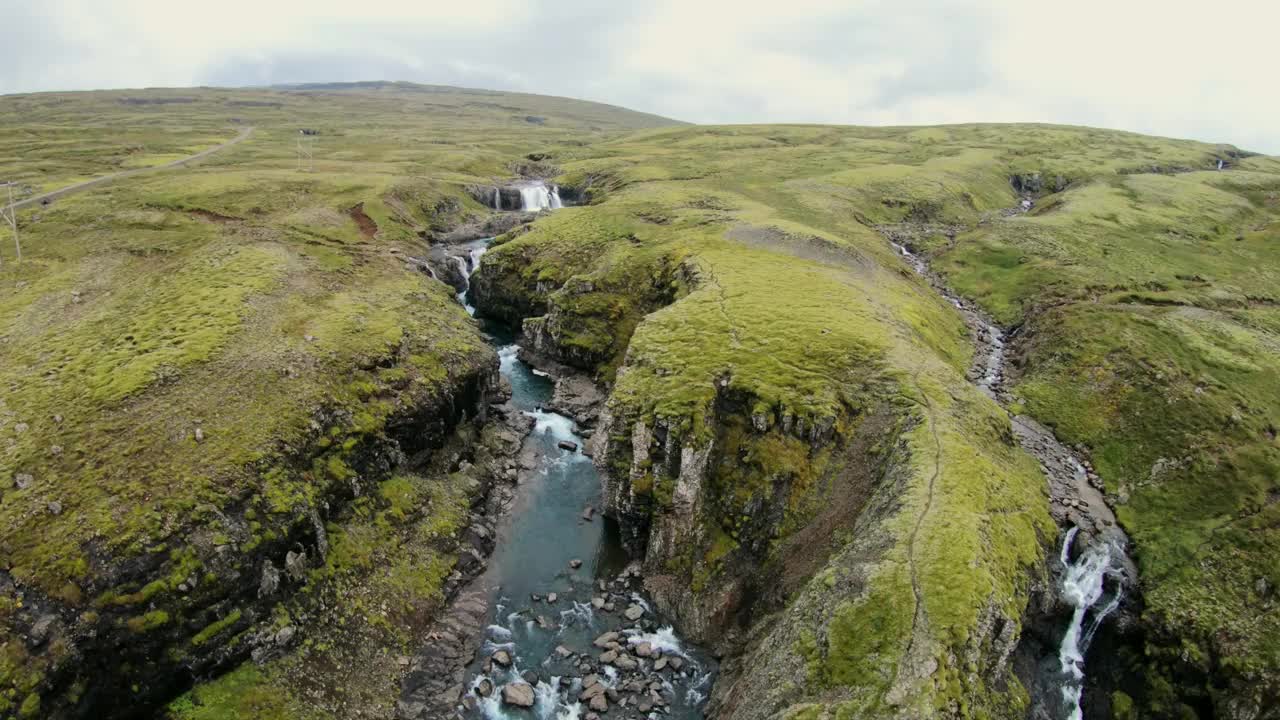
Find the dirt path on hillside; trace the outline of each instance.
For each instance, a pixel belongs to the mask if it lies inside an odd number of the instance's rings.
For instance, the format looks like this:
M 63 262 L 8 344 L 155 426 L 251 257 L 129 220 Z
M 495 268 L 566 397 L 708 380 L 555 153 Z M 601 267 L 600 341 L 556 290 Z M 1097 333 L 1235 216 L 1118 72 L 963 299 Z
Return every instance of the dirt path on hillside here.
M 1086 537 L 1118 535 L 1126 548 L 1128 541 L 1102 491 L 1102 482 L 1089 461 L 1058 440 L 1051 430 L 1030 417 L 1010 412 L 1012 430 L 1020 446 L 1039 460 L 1049 481 L 1051 514 L 1060 527 L 1078 526 Z M 978 388 L 1008 411 L 1012 403 L 1004 385 L 1006 377 L 1006 333 L 981 309 L 953 292 L 938 274 L 933 272 L 924 257 L 913 252 L 910 246 L 922 229 L 909 225 L 877 227 L 907 264 L 960 313 L 969 328 L 975 351 L 968 377 Z M 1125 568 L 1131 582 L 1137 578 L 1137 567 L 1126 557 Z M 954 235 L 956 228 L 932 227 L 924 231 Z M 1016 208 L 1010 211 L 1016 213 L 1023 210 Z
M 183 158 L 152 167 L 140 168 L 114 173 L 84 181 L 15 202 L 6 209 L 18 209 L 39 203 L 46 203 L 68 195 L 116 180 L 148 172 L 170 169 L 184 165 L 189 162 L 199 160 L 239 143 L 251 135 L 255 128 L 251 126 L 240 130 L 237 136 L 222 144 Z

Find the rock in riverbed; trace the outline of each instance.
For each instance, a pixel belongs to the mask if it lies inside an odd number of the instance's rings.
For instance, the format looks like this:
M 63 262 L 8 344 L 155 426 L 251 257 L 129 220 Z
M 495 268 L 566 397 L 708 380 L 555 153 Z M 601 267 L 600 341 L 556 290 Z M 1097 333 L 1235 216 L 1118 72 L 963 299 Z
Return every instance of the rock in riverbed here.
M 525 682 L 516 682 L 504 686 L 502 690 L 502 697 L 504 704 L 527 708 L 533 706 L 535 701 L 535 693 L 533 687 Z

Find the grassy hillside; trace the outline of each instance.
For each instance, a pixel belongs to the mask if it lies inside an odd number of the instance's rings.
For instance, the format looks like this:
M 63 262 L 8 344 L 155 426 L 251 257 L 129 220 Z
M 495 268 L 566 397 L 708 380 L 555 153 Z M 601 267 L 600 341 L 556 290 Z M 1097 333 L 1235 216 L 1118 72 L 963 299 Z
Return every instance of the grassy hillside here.
M 25 261 L 0 244 L 0 718 L 40 717 L 113 703 L 158 704 L 175 690 L 174 668 L 203 678 L 237 667 L 254 635 L 287 632 L 314 606 L 329 630 L 360 639 L 346 646 L 318 636 L 281 660 L 238 668 L 172 703 L 174 717 L 346 717 L 388 701 L 410 624 L 434 612 L 453 559 L 445 540 L 463 525 L 471 478 L 445 463 L 414 474 L 394 472 L 407 432 L 443 444 L 482 440 L 476 427 L 455 428 L 457 399 L 476 401 L 492 373 L 493 355 L 446 288 L 412 268 L 425 240 L 487 213 L 463 188 L 508 178 L 533 162 L 589 201 L 500 238 L 473 281 L 486 311 L 524 324 L 539 352 L 592 372 L 611 389 L 602 456 L 615 506 L 636 540 L 648 539 L 652 590 L 692 636 L 744 654 L 728 662 L 716 710 L 732 718 L 1023 717 L 1029 699 L 1006 663 L 1055 536 L 1042 472 L 1014 443 L 1007 414 L 965 379 L 974 351 L 961 316 L 893 252 L 878 227 L 904 228 L 948 283 L 1011 328 L 1015 404 L 1090 454 L 1134 546 L 1142 577 L 1142 619 L 1118 661 L 1136 679 L 1108 704 L 1116 717 L 1259 716 L 1280 690 L 1276 497 L 1280 497 L 1279 299 L 1280 162 L 1222 146 L 1082 128 L 1030 125 L 869 128 L 805 126 L 665 127 L 661 118 L 566 99 L 382 83 L 267 90 L 157 90 L 0 97 L 0 170 L 28 195 L 109 172 L 161 164 L 255 128 L 248 140 L 186 168 L 137 176 L 21 213 Z M 259 602 L 264 561 L 286 570 L 284 584 L 313 603 Z M 315 129 L 314 171 L 298 171 L 299 129 Z M 360 688 L 328 682 L 349 667 L 370 668 Z M 287 556 L 309 551 L 305 572 L 289 575 Z M 1025 192 L 1037 198 L 1030 213 L 1009 212 Z M 104 696 L 100 677 L 120 679 Z
M 43 717 L 82 702 L 97 708 L 152 703 L 180 678 L 166 677 L 175 663 L 202 673 L 236 655 L 247 631 L 264 618 L 239 603 L 237 592 L 256 587 L 262 558 L 280 563 L 293 542 L 321 531 L 317 510 L 328 523 L 329 576 L 373 564 L 366 544 L 396 546 L 386 537 L 348 530 L 339 502 L 362 482 L 381 482 L 399 426 L 426 427 L 454 421 L 439 408 L 464 408 L 495 367 L 493 355 L 448 289 L 405 262 L 424 251 L 423 236 L 486 212 L 463 192 L 464 184 L 510 177 L 528 153 L 549 152 L 663 122 L 651 116 L 565 99 L 393 84 L 285 91 L 192 89 L 46 94 L 0 97 L 0 175 L 21 183 L 20 197 L 120 170 L 156 165 L 221 143 L 247 125 L 256 128 L 247 140 L 192 166 L 136 176 L 19 212 L 24 254 L 19 265 L 7 235 L 0 261 L 0 717 Z M 446 480 L 398 481 L 366 501 L 372 514 L 401 497 L 410 506 L 393 516 L 451 527 L 439 502 L 425 520 L 412 511 L 423 498 L 458 494 Z M 404 575 L 423 579 L 394 590 L 407 605 L 436 600 L 451 558 L 432 556 L 429 533 L 415 560 L 398 556 Z M 313 172 L 297 170 L 296 143 L 301 128 L 316 129 Z M 104 673 L 125 681 L 121 694 L 94 698 Z M 120 658 L 97 654 L 94 637 L 124 646 Z
M 1012 349 L 1020 369 L 1014 387 L 1024 408 L 1091 453 L 1135 545 L 1143 579 L 1145 639 L 1124 661 L 1140 676 L 1137 706 L 1157 717 L 1213 707 L 1266 707 L 1278 684 L 1274 499 L 1278 492 L 1275 302 L 1280 162 L 1220 146 L 1082 128 L 1019 125 L 876 129 L 793 126 L 663 129 L 598 144 L 566 166 L 565 182 L 589 184 L 598 204 L 560 214 L 490 253 L 478 282 L 508 314 L 547 315 L 527 325 L 555 355 L 614 379 L 614 476 L 664 548 L 657 554 L 675 587 L 707 588 L 709 607 L 672 600 L 694 625 L 760 589 L 739 584 L 744 567 L 821 568 L 804 589 L 789 588 L 786 611 L 758 643 L 723 711 L 761 718 L 791 708 L 796 717 L 1019 713 L 1020 699 L 984 664 L 1000 643 L 982 635 L 993 613 L 1015 623 L 1040 542 L 1054 541 L 1043 514 L 1043 479 L 1010 442 L 1006 418 L 962 380 L 972 352 L 958 316 L 896 258 L 876 226 L 906 226 L 950 283 L 1008 325 L 1023 325 Z M 868 452 L 889 454 L 868 489 L 855 462 L 840 457 L 883 412 L 898 415 L 897 430 Z M 712 457 L 691 512 L 686 464 L 706 452 Z M 652 431 L 667 445 L 637 457 L 630 448 Z M 1022 191 L 1038 197 L 1031 214 L 1011 213 Z M 833 428 L 819 443 L 811 430 Z

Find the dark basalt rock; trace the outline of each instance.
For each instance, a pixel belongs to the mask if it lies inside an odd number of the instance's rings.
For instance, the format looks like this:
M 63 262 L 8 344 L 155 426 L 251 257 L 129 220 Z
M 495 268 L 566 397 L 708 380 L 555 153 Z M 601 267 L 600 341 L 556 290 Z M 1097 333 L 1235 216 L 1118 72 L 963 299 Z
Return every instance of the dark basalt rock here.
M 318 487 L 316 505 L 269 517 L 257 516 L 272 532 L 258 534 L 259 542 L 250 546 L 246 502 L 216 509 L 227 540 L 216 541 L 208 529 L 195 523 L 175 530 L 163 546 L 189 548 L 200 566 L 186 575 L 179 568 L 183 557 L 164 550 L 125 558 L 103 547 L 90 549 L 91 569 L 82 588 L 86 596 L 99 598 L 90 612 L 16 584 L 8 574 L 0 570 L 0 589 L 9 588 L 23 597 L 23 606 L 6 620 L 34 651 L 64 653 L 43 680 L 41 718 L 146 718 L 198 679 L 222 673 L 253 655 L 264 659 L 284 650 L 294 638 L 275 629 L 262 634 L 251 630 L 261 621 L 270 619 L 274 605 L 306 585 L 311 567 L 323 562 L 329 548 L 323 522 L 339 514 L 354 499 L 411 458 L 426 459 L 464 421 L 484 418 L 498 387 L 496 363 L 463 376 L 448 393 L 414 399 L 387 422 L 384 433 L 367 435 L 345 458 L 357 479 L 331 482 Z M 319 410 L 315 416 L 313 441 L 296 449 L 287 461 L 303 472 L 324 452 L 316 442 L 328 427 L 345 422 L 346 411 Z M 139 595 L 159 581 L 167 585 L 144 601 L 106 593 L 109 589 L 134 587 Z M 473 533 L 479 545 L 493 542 L 479 531 Z

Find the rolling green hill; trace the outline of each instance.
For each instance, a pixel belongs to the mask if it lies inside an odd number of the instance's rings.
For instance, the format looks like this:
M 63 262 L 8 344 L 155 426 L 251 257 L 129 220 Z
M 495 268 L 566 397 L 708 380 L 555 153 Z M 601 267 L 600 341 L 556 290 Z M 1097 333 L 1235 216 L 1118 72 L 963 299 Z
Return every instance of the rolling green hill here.
M 218 144 L 253 126 L 250 138 L 188 167 L 138 175 L 19 212 L 24 258 L 17 264 L 7 237 L 0 259 L 0 643 L 0 717 L 41 717 L 80 708 L 143 708 L 169 698 L 185 673 L 203 674 L 226 663 L 260 615 L 244 605 L 257 589 L 262 559 L 277 557 L 319 525 L 315 509 L 330 506 L 328 544 L 343 551 L 343 512 L 358 481 L 391 481 L 389 437 L 408 428 L 438 434 L 451 428 L 456 411 L 474 414 L 496 366 L 491 350 L 444 285 L 433 281 L 406 259 L 424 254 L 424 237 L 486 213 L 462 188 L 512 176 L 530 153 L 559 152 L 667 120 L 574 100 L 397 84 L 283 91 L 190 89 L 44 94 L 0 97 L 0 175 L 19 183 L 20 198 L 97 176 L 161 164 Z M 405 609 L 423 613 L 439 602 L 439 582 L 425 579 L 394 591 Z M 416 556 L 401 551 L 404 574 L 439 573 L 446 556 L 423 544 Z M 313 156 L 299 172 L 297 145 L 300 129 L 315 130 Z M 395 550 L 400 527 L 368 541 L 381 553 Z M 337 564 L 306 585 L 338 581 L 350 568 Z M 410 497 L 451 493 L 446 478 Z M 351 563 L 367 567 L 374 559 L 354 554 Z M 41 643 L 23 641 L 40 625 Z M 125 646 L 118 658 L 102 648 Z
M 487 443 L 480 417 L 497 388 L 495 355 L 444 285 L 421 272 L 419 259 L 457 228 L 493 216 L 467 189 L 545 174 L 584 201 L 499 236 L 473 283 L 481 312 L 522 326 L 532 350 L 592 375 L 610 394 L 598 436 L 611 512 L 644 562 L 650 591 L 685 633 L 726 656 L 712 705 L 717 718 L 1026 717 L 1035 703 L 1031 679 L 1015 666 L 1036 623 L 1060 621 L 1061 608 L 1042 608 L 1060 540 L 1041 466 L 1015 442 L 1009 412 L 1033 416 L 1090 459 L 1132 547 L 1141 581 L 1106 639 L 1109 657 L 1088 708 L 1099 716 L 1269 718 L 1280 691 L 1276 498 L 1280 496 L 1280 320 L 1280 160 L 1217 145 L 1077 127 L 1004 125 L 874 128 L 815 126 L 684 126 L 652 116 L 575 100 L 391 83 L 234 90 L 187 89 L 44 94 L 0 97 L 0 171 L 30 195 L 104 174 L 172 162 L 255 128 L 247 139 L 187 167 L 143 173 L 20 212 L 24 260 L 0 243 L 0 719 L 156 712 L 196 680 L 212 680 L 169 706 L 179 718 L 390 716 L 400 655 L 439 608 L 478 473 L 442 459 Z M 1011 331 L 1003 408 L 968 379 L 975 348 L 965 316 L 904 261 L 887 237 L 905 238 L 946 284 Z M 314 628 L 301 650 L 259 666 L 243 662 L 262 637 L 296 627 Z M 409 472 L 405 456 L 444 448 Z M 358 682 L 341 668 L 369 667 Z

